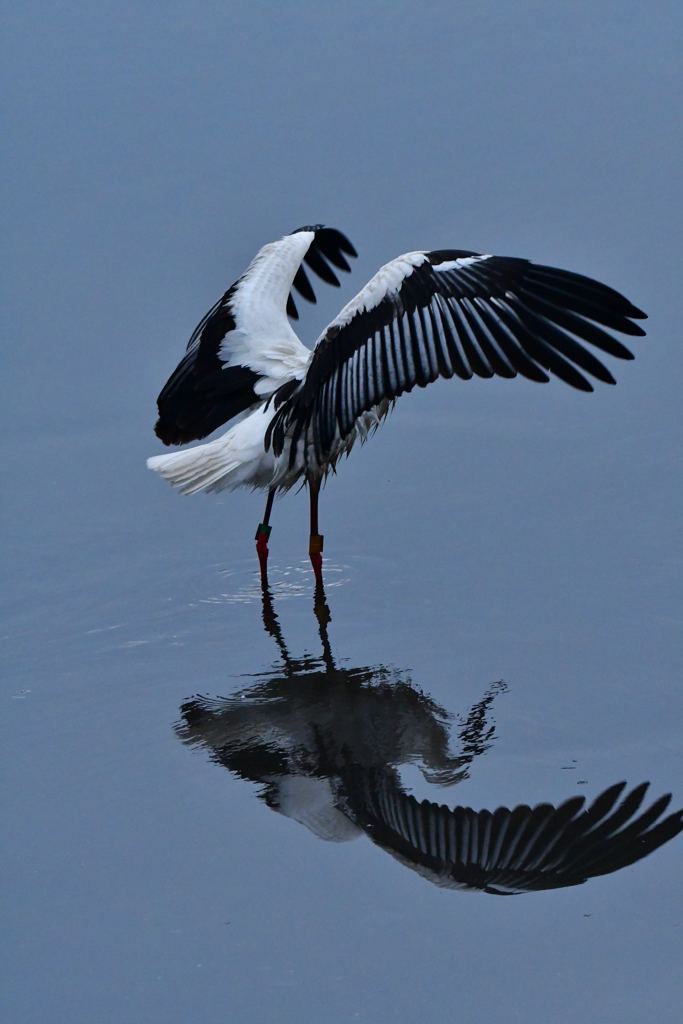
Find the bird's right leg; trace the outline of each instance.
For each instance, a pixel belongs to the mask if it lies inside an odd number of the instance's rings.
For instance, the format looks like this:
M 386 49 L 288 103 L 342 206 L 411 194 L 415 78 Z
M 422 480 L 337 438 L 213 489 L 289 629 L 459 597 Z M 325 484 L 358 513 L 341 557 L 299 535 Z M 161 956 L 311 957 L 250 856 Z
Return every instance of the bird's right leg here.
M 276 488 L 271 488 L 269 491 L 263 522 L 258 526 L 256 536 L 256 547 L 260 566 L 262 582 L 267 585 L 267 575 L 268 541 L 271 531 L 269 524 L 269 520 L 272 509 Z

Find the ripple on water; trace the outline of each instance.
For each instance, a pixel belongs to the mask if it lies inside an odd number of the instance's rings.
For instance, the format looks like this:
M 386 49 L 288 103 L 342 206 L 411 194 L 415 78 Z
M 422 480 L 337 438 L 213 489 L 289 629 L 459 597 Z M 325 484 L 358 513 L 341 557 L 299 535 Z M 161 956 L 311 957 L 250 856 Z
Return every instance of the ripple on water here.
M 280 600 L 308 596 L 315 592 L 315 579 L 313 570 L 309 563 L 304 561 L 294 565 L 279 567 L 274 565 L 268 569 L 268 581 L 273 597 Z M 259 572 L 244 570 L 222 570 L 219 575 L 225 580 L 229 580 L 229 589 L 217 595 L 199 599 L 200 603 L 224 605 L 237 604 L 249 604 L 262 601 L 262 586 Z M 351 581 L 351 567 L 344 565 L 330 564 L 324 562 L 325 589 L 340 587 Z

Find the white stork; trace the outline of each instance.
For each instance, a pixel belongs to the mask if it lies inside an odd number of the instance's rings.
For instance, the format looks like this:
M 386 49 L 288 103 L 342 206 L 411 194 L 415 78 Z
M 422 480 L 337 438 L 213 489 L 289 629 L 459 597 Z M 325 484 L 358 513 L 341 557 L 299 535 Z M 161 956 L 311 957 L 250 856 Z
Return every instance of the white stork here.
M 318 525 L 318 498 L 321 481 L 359 437 L 363 442 L 389 412 L 398 396 L 443 377 L 523 377 L 547 383 L 550 373 L 583 392 L 594 390 L 584 373 L 611 385 L 616 382 L 609 371 L 582 342 L 623 360 L 634 355 L 604 327 L 635 337 L 646 333 L 633 320 L 647 316 L 618 292 L 587 277 L 520 259 L 456 250 L 414 251 L 385 264 L 321 334 L 312 352 L 298 339 L 287 318 L 298 319 L 292 286 L 310 303 L 316 300 L 303 263 L 327 283 L 340 285 L 332 266 L 349 272 L 346 256 L 358 255 L 341 232 L 317 225 L 302 228 L 262 248 L 247 270 L 204 317 L 191 336 L 184 357 L 159 395 L 156 434 L 167 446 L 203 439 L 225 422 L 240 417 L 224 436 L 197 447 L 148 459 L 147 464 L 185 494 L 245 486 L 269 491 L 266 510 L 256 536 L 261 569 L 265 576 L 273 498 L 303 478 L 310 492 L 310 556 L 318 581 L 321 577 L 323 541 Z

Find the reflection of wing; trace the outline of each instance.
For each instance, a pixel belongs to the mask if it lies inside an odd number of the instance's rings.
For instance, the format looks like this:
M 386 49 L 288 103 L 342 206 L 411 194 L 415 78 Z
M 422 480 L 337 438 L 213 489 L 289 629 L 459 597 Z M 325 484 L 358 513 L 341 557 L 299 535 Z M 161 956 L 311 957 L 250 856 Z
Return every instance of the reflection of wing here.
M 629 792 L 614 809 L 627 783 L 621 782 L 604 791 L 587 810 L 581 797 L 572 798 L 556 808 L 549 804 L 497 809 L 494 813 L 456 806 L 454 810 L 424 800 L 421 804 L 413 797 L 367 776 L 351 800 L 357 820 L 373 841 L 436 884 L 452 888 L 476 890 L 502 895 L 582 884 L 590 877 L 611 873 L 642 859 L 683 830 L 683 809 L 656 823 L 670 802 L 670 794 L 660 798 L 646 811 L 634 819 L 650 783 L 644 783 Z

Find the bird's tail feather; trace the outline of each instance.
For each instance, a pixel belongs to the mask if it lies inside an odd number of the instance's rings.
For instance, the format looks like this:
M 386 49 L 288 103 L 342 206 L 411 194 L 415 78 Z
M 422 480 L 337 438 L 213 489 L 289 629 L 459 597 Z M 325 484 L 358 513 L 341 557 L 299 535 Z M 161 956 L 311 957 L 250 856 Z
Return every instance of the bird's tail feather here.
M 221 453 L 214 451 L 206 452 L 202 449 L 210 449 L 211 443 L 184 451 L 152 457 L 147 460 L 147 467 L 157 472 L 183 494 L 193 494 L 203 489 L 210 490 L 218 490 L 230 486 L 229 477 L 241 464 L 233 458 L 222 458 Z
M 147 467 L 157 472 L 183 494 L 190 495 L 202 490 L 217 491 L 242 487 L 270 487 L 275 467 L 273 457 L 264 451 L 263 438 L 267 421 L 258 410 L 257 414 L 242 421 L 218 439 L 186 450 L 152 457 L 147 460 Z

